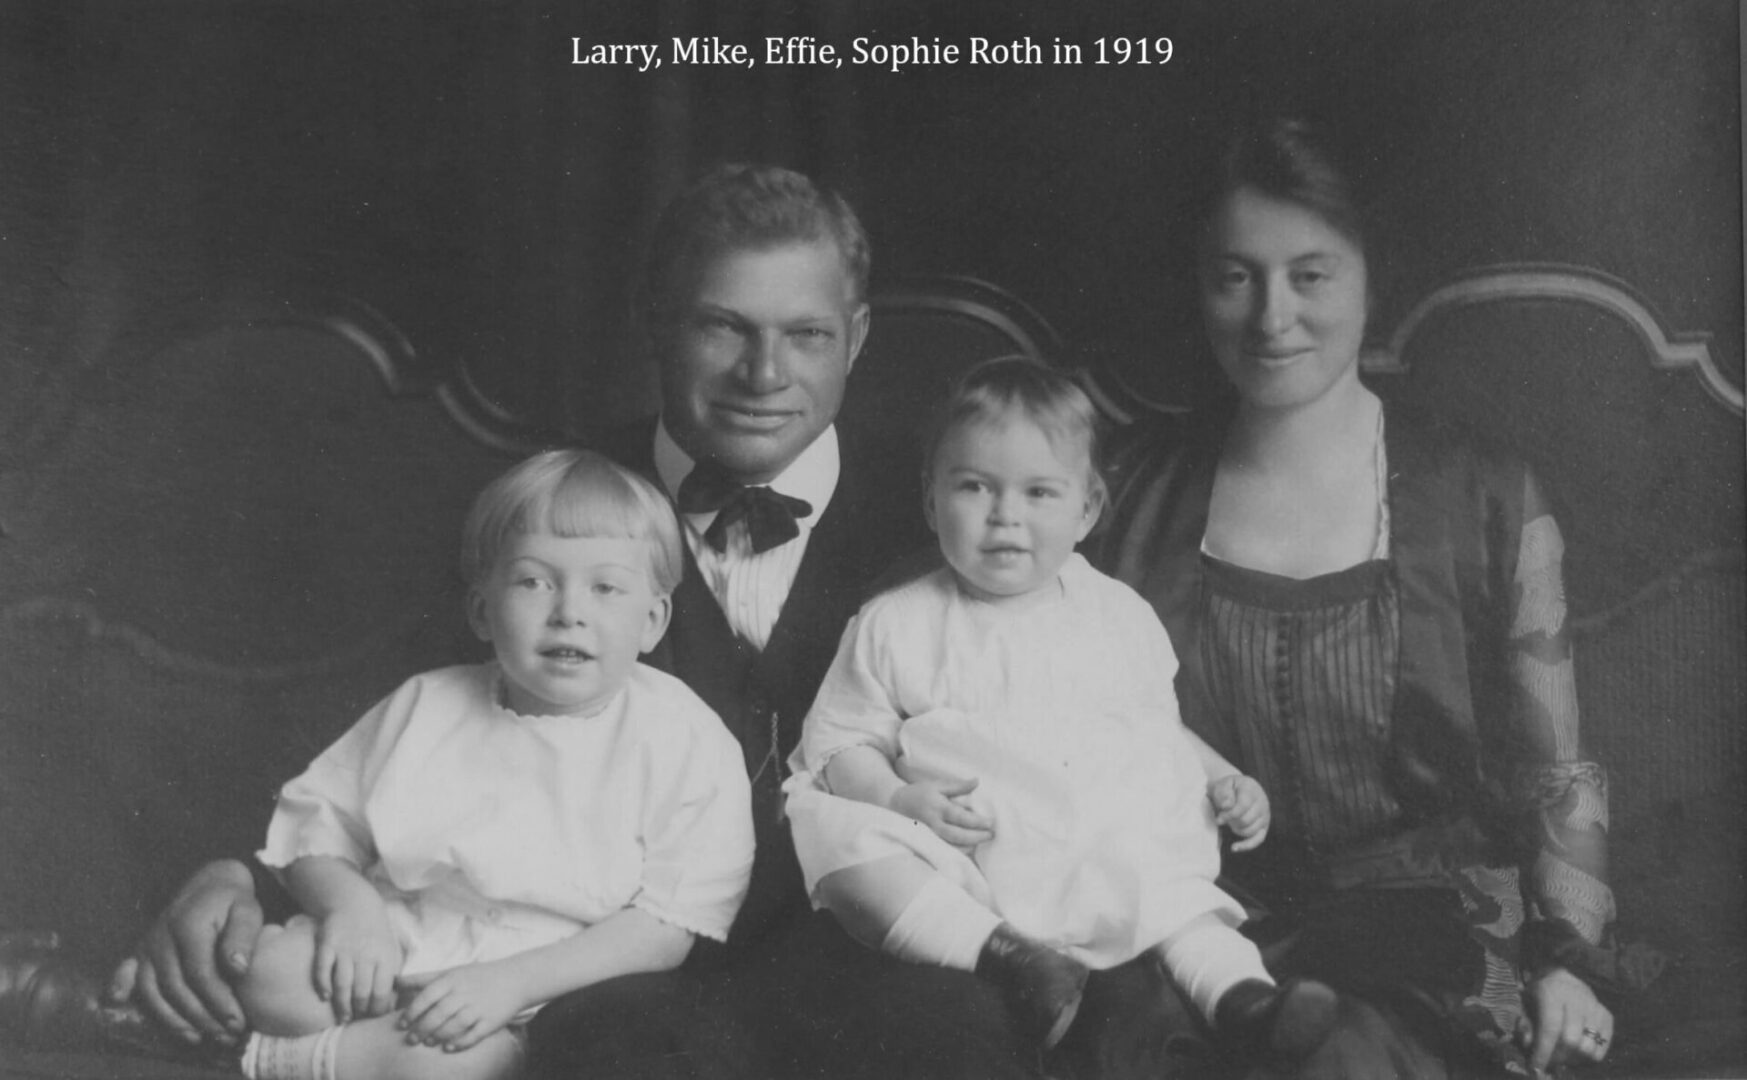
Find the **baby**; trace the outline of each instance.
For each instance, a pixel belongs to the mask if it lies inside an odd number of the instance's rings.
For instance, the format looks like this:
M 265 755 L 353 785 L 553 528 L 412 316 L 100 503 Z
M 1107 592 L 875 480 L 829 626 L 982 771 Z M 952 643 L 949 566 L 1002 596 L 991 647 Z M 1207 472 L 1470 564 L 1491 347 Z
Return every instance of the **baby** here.
M 995 980 L 1043 1048 L 1054 1047 L 1074 1020 L 1088 968 L 1108 968 L 1152 952 L 1227 1042 L 1273 1060 L 1301 1058 L 1323 1040 L 1333 1019 L 1334 994 L 1318 983 L 1276 988 L 1255 947 L 1237 931 L 1243 910 L 1218 887 L 1218 824 L 1228 824 L 1246 847 L 1262 842 L 1270 817 L 1265 793 L 1181 725 L 1173 687 L 1176 660 L 1163 626 L 1138 594 L 1093 569 L 1074 550 L 1098 519 L 1105 493 L 1095 463 L 1095 412 L 1072 380 L 1038 363 L 1008 357 L 969 371 L 949 401 L 926 462 L 927 514 L 947 566 L 871 600 L 850 624 L 792 758 L 787 807 L 808 890 L 855 936 L 902 959 L 977 971 Z
M 747 890 L 754 852 L 749 790 L 739 746 L 710 709 L 681 682 L 637 662 L 663 635 L 684 563 L 677 523 L 666 499 L 645 480 L 590 452 L 542 453 L 512 468 L 481 492 L 465 523 L 462 559 L 470 623 L 496 661 L 417 675 L 379 703 L 283 791 L 260 860 L 279 872 L 304 914 L 264 933 L 239 996 L 255 1031 L 242 1059 L 245 1072 L 255 1078 L 497 1078 L 514 1075 L 524 1054 L 519 1029 L 540 1005 L 563 993 L 615 976 L 675 967 L 699 933 L 722 941 Z

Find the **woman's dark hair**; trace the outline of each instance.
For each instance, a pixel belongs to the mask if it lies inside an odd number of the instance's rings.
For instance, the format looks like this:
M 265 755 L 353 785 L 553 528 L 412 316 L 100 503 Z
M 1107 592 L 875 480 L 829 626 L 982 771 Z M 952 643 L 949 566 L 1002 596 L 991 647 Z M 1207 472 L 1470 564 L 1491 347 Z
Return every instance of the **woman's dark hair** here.
M 1215 174 L 1216 183 L 1203 202 L 1198 220 L 1203 230 L 1228 197 L 1241 188 L 1252 188 L 1274 199 L 1296 203 L 1315 213 L 1367 256 L 1365 220 L 1352 172 L 1323 130 L 1303 120 L 1275 117 L 1243 129 L 1229 144 Z

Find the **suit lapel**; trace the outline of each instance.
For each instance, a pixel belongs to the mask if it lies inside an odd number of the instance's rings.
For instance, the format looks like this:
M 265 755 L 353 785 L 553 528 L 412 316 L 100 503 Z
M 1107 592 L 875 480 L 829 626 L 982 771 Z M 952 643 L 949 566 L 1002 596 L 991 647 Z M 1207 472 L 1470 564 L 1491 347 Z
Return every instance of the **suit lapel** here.
M 769 736 L 761 730 L 773 709 L 778 719 L 778 755 L 785 755 L 797 743 L 801 722 L 835 653 L 839 636 L 872 582 L 899 556 L 927 539 L 919 508 L 900 478 L 878 470 L 857 467 L 859 460 L 846 442 L 838 486 L 807 541 L 807 547 L 764 651 L 756 650 L 733 632 L 720 605 L 703 580 L 687 543 L 685 577 L 674 595 L 674 614 L 667 634 L 645 660 L 680 677 L 715 709 L 747 750 L 748 765 L 755 773 L 768 752 Z M 654 418 L 618 430 L 603 441 L 602 451 L 659 483 L 653 460 Z
M 873 580 L 915 540 L 915 521 L 920 515 L 894 512 L 891 498 L 867 498 L 864 472 L 855 471 L 848 456 L 830 504 L 814 527 L 791 588 L 765 650 L 756 662 L 758 677 L 779 710 L 779 738 L 784 755 L 798 742 L 801 723 L 833 658 L 844 627 L 857 610 Z

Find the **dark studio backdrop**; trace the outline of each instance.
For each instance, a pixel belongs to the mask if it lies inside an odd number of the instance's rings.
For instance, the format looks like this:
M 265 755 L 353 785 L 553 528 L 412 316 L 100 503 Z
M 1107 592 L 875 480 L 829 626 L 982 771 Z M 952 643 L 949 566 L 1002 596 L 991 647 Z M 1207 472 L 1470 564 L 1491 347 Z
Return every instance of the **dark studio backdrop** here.
M 876 287 L 923 274 L 970 274 L 1021 296 L 1061 333 L 1066 361 L 1097 364 L 1153 398 L 1192 403 L 1211 386 L 1189 275 L 1186 199 L 1235 116 L 1274 109 L 1325 121 L 1358 164 L 1374 203 L 1374 331 L 1384 335 L 1422 296 L 1466 269 L 1504 262 L 1579 264 L 1628 284 L 1671 332 L 1705 332 L 1724 393 L 1743 387 L 1741 32 L 1734 0 L 1014 2 L 805 2 L 7 3 L 0 4 L 0 726 L 9 760 L 0 760 L 0 927 L 58 920 L 96 954 L 120 947 L 197 859 L 252 842 L 266 816 L 264 776 L 304 757 L 397 678 L 460 645 L 448 584 L 421 579 L 416 605 L 386 576 L 352 565 L 362 544 L 416 566 L 445 567 L 460 506 L 503 458 L 473 455 L 383 406 L 367 377 L 314 422 L 272 404 L 357 366 L 325 354 L 265 387 L 226 384 L 237 342 L 201 329 L 234 317 L 348 297 L 397 327 L 431 381 L 463 367 L 484 398 L 506 412 L 582 438 L 652 408 L 655 390 L 625 321 L 634 258 L 656 208 L 693 173 L 718 158 L 779 160 L 833 182 L 859 207 L 874 239 Z M 1684 945 L 1700 953 L 1722 923 L 1740 948 L 1743 425 L 1691 372 L 1655 372 L 1629 332 L 1590 311 L 1519 320 L 1442 321 L 1443 341 L 1412 356 L 1411 392 L 1487 419 L 1549 475 L 1566 511 L 1573 606 L 1597 639 L 1587 690 L 1614 696 L 1612 749 L 1636 754 L 1699 713 L 1717 732 L 1667 768 L 1680 795 L 1626 783 L 1615 828 L 1665 850 L 1709 829 L 1716 872 Z M 768 36 L 831 44 L 957 43 L 1039 44 L 1042 65 L 675 65 L 672 38 L 714 38 L 761 55 Z M 414 645 L 373 657 L 364 643 L 323 694 L 282 686 L 312 640 L 375 640 L 381 611 L 424 605 Z M 573 64 L 574 42 L 661 45 L 660 69 Z M 1645 648 L 1605 632 L 1670 597 L 1692 600 Z M 1169 37 L 1170 62 L 1097 64 L 1096 40 L 1149 44 Z M 65 854 L 66 841 L 93 835 L 100 871 Z M 1739 1019 L 1743 973 L 1734 959 L 1719 977 Z M 1052 63 L 1056 42 L 1082 46 L 1082 64 Z M 227 688 L 217 705 L 188 687 L 207 677 Z M 231 770 L 268 742 L 274 763 Z M 1655 672 L 1676 697 L 1638 687 Z

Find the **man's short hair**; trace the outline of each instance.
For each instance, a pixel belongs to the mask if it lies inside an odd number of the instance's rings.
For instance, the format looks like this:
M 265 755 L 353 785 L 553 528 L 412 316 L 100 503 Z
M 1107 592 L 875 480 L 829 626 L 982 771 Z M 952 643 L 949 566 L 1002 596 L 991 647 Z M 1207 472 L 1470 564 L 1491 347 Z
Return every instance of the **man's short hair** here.
M 771 165 L 733 163 L 715 166 L 673 199 L 662 212 L 650 241 L 639 288 L 638 309 L 644 319 L 653 320 L 677 289 L 687 287 L 683 277 L 707 260 L 734 251 L 767 249 L 788 244 L 831 239 L 842 258 L 854 302 L 865 299 L 871 260 L 868 238 L 853 209 L 841 196 L 793 170 Z

